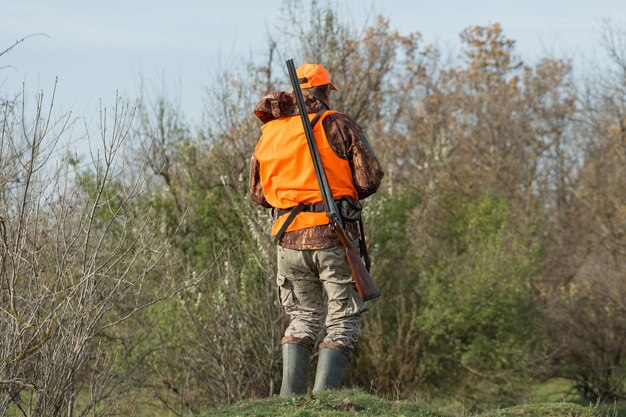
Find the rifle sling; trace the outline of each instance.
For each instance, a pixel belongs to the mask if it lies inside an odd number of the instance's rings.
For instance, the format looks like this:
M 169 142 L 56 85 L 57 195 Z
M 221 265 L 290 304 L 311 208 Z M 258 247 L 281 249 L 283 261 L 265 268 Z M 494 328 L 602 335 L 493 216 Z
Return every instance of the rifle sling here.
M 366 268 L 369 273 L 371 267 L 371 263 L 368 252 L 364 229 L 363 222 L 360 217 L 358 221 L 359 225 L 360 236 L 359 243 L 361 252 L 361 256 L 363 257 Z
M 321 109 L 323 110 L 318 111 L 314 117 L 311 121 L 311 128 L 313 129 L 323 114 L 328 110 L 324 109 Z

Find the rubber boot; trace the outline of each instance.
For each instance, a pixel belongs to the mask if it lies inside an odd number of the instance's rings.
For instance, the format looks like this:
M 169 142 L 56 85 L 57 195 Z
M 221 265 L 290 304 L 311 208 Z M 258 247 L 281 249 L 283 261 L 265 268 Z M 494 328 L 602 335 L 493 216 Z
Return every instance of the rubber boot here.
M 308 347 L 298 344 L 289 343 L 282 345 L 283 365 L 283 375 L 280 393 L 280 397 L 289 397 L 297 395 L 302 395 L 307 393 L 308 381 L 308 371 L 311 352 Z
M 349 358 L 347 354 L 337 349 L 329 348 L 324 348 L 319 350 L 319 355 L 314 386 L 313 393 L 317 393 L 323 390 L 334 389 L 339 387 L 343 374 L 349 363 Z

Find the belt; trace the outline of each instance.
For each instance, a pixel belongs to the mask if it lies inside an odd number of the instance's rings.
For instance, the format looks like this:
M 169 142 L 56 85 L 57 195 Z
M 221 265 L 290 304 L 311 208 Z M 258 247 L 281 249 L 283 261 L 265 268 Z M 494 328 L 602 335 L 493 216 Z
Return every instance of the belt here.
M 273 211 L 277 216 L 281 216 L 285 214 L 290 213 L 285 221 L 274 238 L 274 243 L 277 244 L 278 243 L 289 226 L 300 212 L 324 212 L 325 210 L 323 204 L 312 204 L 306 205 L 301 203 L 294 207 L 285 209 L 278 209 L 274 208 Z
M 298 211 L 300 212 L 324 212 L 325 210 L 323 204 L 319 204 L 301 205 L 304 207 Z M 294 210 L 299 207 L 299 205 L 297 206 L 286 209 L 274 209 L 274 214 L 278 215 L 276 216 L 281 216 L 285 214 L 290 213 Z

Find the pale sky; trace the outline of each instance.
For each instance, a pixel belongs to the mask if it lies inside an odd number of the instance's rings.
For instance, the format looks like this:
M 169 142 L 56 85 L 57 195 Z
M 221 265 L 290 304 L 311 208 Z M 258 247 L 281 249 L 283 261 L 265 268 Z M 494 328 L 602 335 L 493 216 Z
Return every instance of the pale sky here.
M 240 63 L 244 57 L 264 59 L 267 29 L 279 15 L 283 0 L 236 0 L 232 1 L 192 0 L 165 1 L 161 0 L 109 0 L 105 2 L 65 0 L 0 0 L 0 50 L 4 50 L 16 40 L 30 34 L 43 33 L 47 36 L 33 36 L 0 59 L 0 96 L 13 95 L 24 83 L 27 96 L 42 90 L 50 92 L 58 76 L 57 105 L 60 111 L 72 110 L 74 114 L 89 118 L 97 113 L 99 100 L 108 105 L 113 104 L 116 92 L 129 97 L 138 97 L 142 78 L 152 92 L 164 85 L 167 93 L 176 98 L 188 120 L 199 120 L 206 87 L 218 71 L 227 65 Z M 457 47 L 460 33 L 466 26 L 501 22 L 506 36 L 517 41 L 517 51 L 525 61 L 532 62 L 544 53 L 590 60 L 601 53 L 598 46 L 601 19 L 607 18 L 626 27 L 626 0 L 527 0 L 523 1 L 491 0 L 414 0 L 339 0 L 340 8 L 357 23 L 362 23 L 369 12 L 380 13 L 389 18 L 393 27 L 404 33 L 420 31 L 426 42 L 438 42 L 445 50 Z

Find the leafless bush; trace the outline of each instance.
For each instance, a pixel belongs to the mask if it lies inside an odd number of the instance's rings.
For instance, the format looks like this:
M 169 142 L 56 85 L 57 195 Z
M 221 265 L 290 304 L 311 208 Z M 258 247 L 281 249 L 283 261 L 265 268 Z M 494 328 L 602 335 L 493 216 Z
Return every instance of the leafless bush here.
M 570 283 L 559 287 L 559 291 L 552 294 L 549 311 L 556 349 L 555 356 L 559 361 L 556 374 L 574 381 L 574 389 L 589 401 L 612 401 L 625 398 L 624 385 L 625 381 L 623 359 L 626 354 L 626 311 L 623 306 L 626 295 L 626 287 L 624 283 L 623 266 L 611 259 L 600 255 L 587 257 L 587 260 Z
M 111 115 L 105 107 L 101 112 L 100 131 L 101 149 L 92 153 L 93 163 L 90 168 L 81 168 L 71 158 L 58 156 L 58 144 L 69 132 L 70 114 L 56 121 L 53 117 L 54 93 L 46 109 L 43 92 L 37 96 L 33 116 L 22 99 L 20 115 L 4 105 L 0 123 L 0 267 L 2 279 L 0 291 L 0 414 L 31 416 L 86 415 L 91 412 L 107 416 L 120 404 L 110 400 L 128 389 L 118 378 L 123 369 L 123 352 L 115 347 L 115 330 L 132 316 L 190 284 L 190 279 L 171 287 L 164 256 L 170 242 L 156 237 L 157 224 L 147 207 L 136 203 L 145 188 L 145 179 L 132 173 L 146 168 L 124 163 L 122 154 L 134 115 L 134 107 L 118 99 Z

